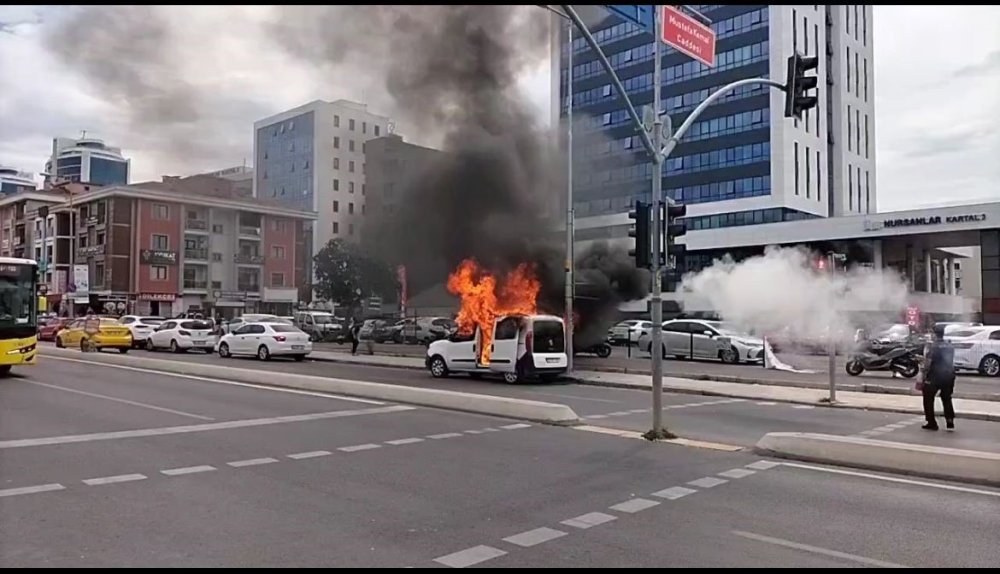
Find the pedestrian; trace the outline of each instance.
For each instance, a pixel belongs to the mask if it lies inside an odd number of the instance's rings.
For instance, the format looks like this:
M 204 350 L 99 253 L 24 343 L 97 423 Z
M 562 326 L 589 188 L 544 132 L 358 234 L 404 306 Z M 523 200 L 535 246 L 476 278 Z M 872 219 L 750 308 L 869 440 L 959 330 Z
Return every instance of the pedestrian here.
M 356 320 L 352 318 L 350 323 L 349 330 L 351 341 L 352 347 L 351 354 L 356 355 L 358 346 L 360 341 L 360 324 Z
M 945 416 L 947 429 L 954 429 L 954 422 L 955 414 L 952 399 L 955 381 L 954 348 L 944 337 L 945 325 L 934 325 L 934 331 L 933 342 L 925 347 L 923 380 L 921 389 L 926 423 L 922 428 L 926 430 L 935 431 L 939 429 L 934 410 L 934 400 L 936 395 L 940 394 Z

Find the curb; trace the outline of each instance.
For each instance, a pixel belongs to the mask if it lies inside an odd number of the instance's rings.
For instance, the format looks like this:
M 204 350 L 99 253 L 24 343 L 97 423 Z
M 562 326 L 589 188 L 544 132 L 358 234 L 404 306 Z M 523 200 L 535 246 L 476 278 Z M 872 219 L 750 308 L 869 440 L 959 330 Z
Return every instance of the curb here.
M 432 389 L 304 375 L 286 374 L 178 361 L 89 353 L 85 355 L 72 351 L 58 351 L 46 348 L 42 354 L 56 357 L 71 358 L 99 363 L 142 368 L 169 373 L 232 380 L 269 386 L 309 390 L 473 413 L 566 426 L 580 423 L 580 417 L 567 405 L 489 395 L 484 395 L 437 389 Z
M 783 458 L 918 476 L 1000 487 L 1000 453 L 983 452 L 897 442 L 809 433 L 789 433 L 781 432 L 768 434 L 761 438 L 753 450 L 759 454 Z

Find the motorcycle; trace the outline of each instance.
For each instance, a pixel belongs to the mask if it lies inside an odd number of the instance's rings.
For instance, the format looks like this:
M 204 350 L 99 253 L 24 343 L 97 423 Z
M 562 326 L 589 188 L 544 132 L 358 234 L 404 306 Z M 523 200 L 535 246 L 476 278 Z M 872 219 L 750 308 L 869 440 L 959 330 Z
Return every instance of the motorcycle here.
M 583 348 L 577 348 L 573 354 L 594 354 L 601 358 L 606 358 L 611 356 L 612 352 L 612 348 L 610 344 L 605 341 Z
M 889 343 L 885 344 L 873 343 L 865 349 L 859 349 L 852 354 L 845 366 L 846 373 L 852 376 L 858 376 L 866 371 L 890 371 L 898 374 L 906 378 L 914 378 L 919 372 L 923 346 L 905 343 Z

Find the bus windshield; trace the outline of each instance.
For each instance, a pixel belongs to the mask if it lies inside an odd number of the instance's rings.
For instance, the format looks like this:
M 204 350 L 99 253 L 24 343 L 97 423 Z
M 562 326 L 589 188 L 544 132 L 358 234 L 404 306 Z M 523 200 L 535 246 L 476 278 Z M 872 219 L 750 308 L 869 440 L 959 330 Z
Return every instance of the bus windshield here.
M 36 325 L 37 303 L 37 289 L 34 266 L 27 264 L 0 263 L 0 330 L 6 331 L 13 327 L 34 329 Z

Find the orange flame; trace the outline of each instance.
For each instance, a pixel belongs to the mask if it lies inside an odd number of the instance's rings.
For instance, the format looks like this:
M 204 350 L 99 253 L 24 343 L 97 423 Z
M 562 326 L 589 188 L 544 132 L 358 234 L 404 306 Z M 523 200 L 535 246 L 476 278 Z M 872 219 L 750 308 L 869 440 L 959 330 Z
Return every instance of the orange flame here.
M 533 314 L 537 312 L 536 300 L 541 286 L 536 276 L 532 265 L 523 263 L 505 275 L 502 282 L 498 283 L 496 276 L 481 268 L 474 259 L 465 259 L 449 277 L 447 285 L 448 290 L 461 298 L 461 307 L 456 320 L 460 333 L 468 335 L 473 333 L 476 327 L 480 328 L 481 335 L 480 364 L 489 365 L 494 322 L 497 317 L 516 314 Z

